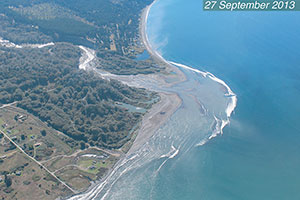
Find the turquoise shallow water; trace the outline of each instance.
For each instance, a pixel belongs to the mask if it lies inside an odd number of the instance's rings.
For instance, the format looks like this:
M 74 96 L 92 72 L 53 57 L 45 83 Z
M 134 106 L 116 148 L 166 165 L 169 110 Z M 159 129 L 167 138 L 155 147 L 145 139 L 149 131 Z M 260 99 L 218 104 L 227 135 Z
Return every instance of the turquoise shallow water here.
M 165 176 L 157 182 L 164 187 L 159 188 L 160 194 L 156 199 L 300 199 L 300 134 L 299 122 L 300 116 L 300 46 L 300 12 L 202 12 L 202 6 L 201 1 L 195 0 L 185 1 L 181 0 L 165 1 L 161 0 L 154 5 L 150 14 L 148 32 L 154 47 L 160 51 L 164 58 L 185 64 L 212 73 L 225 81 L 238 96 L 238 104 L 229 126 L 225 128 L 223 136 L 215 138 L 202 147 L 192 149 L 188 155 L 181 158 L 180 162 L 176 163 L 172 169 L 165 169 Z
M 167 60 L 184 64 L 199 70 L 211 72 L 217 77 L 225 81 L 236 94 L 238 98 L 238 103 L 229 125 L 223 130 L 223 134 L 209 140 L 210 136 L 218 131 L 221 120 L 226 120 L 226 109 L 230 99 L 225 94 L 224 87 L 208 78 L 188 69 L 180 69 L 187 75 L 187 80 L 170 88 L 162 88 L 154 83 L 148 83 L 148 87 L 158 90 L 176 92 L 183 99 L 183 104 L 163 127 L 138 151 L 126 157 L 118 163 L 116 168 L 102 184 L 89 192 L 89 198 L 108 199 L 158 200 L 162 199 L 179 200 L 246 200 L 261 199 L 265 200 L 300 199 L 300 130 L 299 126 L 300 112 L 300 46 L 300 13 L 294 12 L 203 12 L 200 0 L 158 0 L 151 9 L 148 21 L 147 31 L 151 45 Z

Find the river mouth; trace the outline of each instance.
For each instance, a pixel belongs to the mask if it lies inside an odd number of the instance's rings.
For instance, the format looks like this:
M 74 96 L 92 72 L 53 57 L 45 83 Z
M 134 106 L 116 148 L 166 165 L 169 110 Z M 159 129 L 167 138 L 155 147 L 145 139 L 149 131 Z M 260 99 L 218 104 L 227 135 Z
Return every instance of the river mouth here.
M 228 117 L 227 108 L 231 103 L 232 99 L 226 95 L 228 91 L 221 83 L 196 71 L 186 68 L 179 68 L 187 76 L 185 81 L 179 82 L 171 86 L 165 86 L 153 81 L 145 81 L 141 82 L 137 79 L 138 85 L 142 85 L 148 89 L 154 90 L 158 92 L 171 93 L 178 95 L 181 100 L 181 105 L 165 124 L 158 129 L 151 138 L 150 138 L 133 151 L 129 151 L 127 155 L 117 163 L 114 169 L 102 183 L 83 195 L 71 199 L 145 199 L 145 197 L 151 197 L 152 188 L 151 184 L 155 184 L 159 178 L 160 171 L 166 170 L 169 164 L 175 162 L 180 159 L 182 155 L 186 155 L 195 148 L 199 148 L 216 136 L 222 133 L 223 123 L 229 120 Z M 149 185 L 140 184 L 149 181 Z M 123 81 L 126 81 L 123 76 Z
M 177 70 L 177 76 L 182 72 L 186 78 L 179 81 L 164 77 L 164 84 L 159 80 L 159 76 L 153 78 L 153 76 L 120 76 L 114 75 L 101 71 L 97 71 L 103 78 L 115 78 L 130 86 L 141 87 L 163 93 L 170 94 L 174 94 L 181 99 L 181 105 L 153 135 L 145 140 L 137 147 L 132 149 L 117 163 L 115 167 L 105 180 L 97 185 L 86 193 L 72 198 L 73 199 L 156 199 L 157 193 L 155 190 L 161 179 L 161 175 L 168 176 L 167 173 L 162 173 L 168 168 L 197 149 L 208 143 L 215 137 L 222 134 L 223 128 L 229 124 L 229 119 L 233 111 L 236 106 L 237 100 L 236 96 L 226 84 L 225 82 L 219 79 L 209 72 L 203 72 L 186 65 L 167 61 L 156 51 L 149 45 L 148 38 L 144 35 L 144 41 L 150 54 L 167 63 Z M 147 16 L 145 16 L 145 22 L 147 22 Z M 161 115 L 166 114 L 162 110 Z M 150 14 L 148 9 L 147 14 Z
M 226 82 L 238 96 L 238 106 L 229 126 L 224 129 L 224 135 L 213 140 L 198 148 L 193 149 L 185 156 L 178 157 L 177 163 L 173 165 L 171 160 L 161 175 L 160 184 L 155 186 L 155 199 L 162 197 L 166 199 L 226 199 L 230 200 L 239 199 L 299 199 L 299 192 L 297 188 L 299 184 L 299 130 L 298 126 L 300 106 L 298 100 L 300 96 L 299 87 L 300 83 L 299 74 L 299 45 L 300 39 L 299 12 L 202 12 L 202 1 L 192 0 L 188 2 L 181 0 L 169 1 L 165 0 L 157 3 L 152 12 L 157 13 L 162 12 L 159 25 L 149 17 L 154 27 L 153 34 L 157 36 L 157 46 L 165 58 L 176 62 L 183 63 L 198 69 L 209 71 Z M 160 45 L 162 41 L 166 41 L 166 45 Z M 158 195 L 159 191 L 164 194 Z
M 181 106 L 159 130 L 142 147 L 131 153 L 118 163 L 115 169 L 103 184 L 91 191 L 86 197 L 98 199 L 249 199 L 299 199 L 299 151 L 299 130 L 298 125 L 300 109 L 298 100 L 300 96 L 299 89 L 299 48 L 300 36 L 299 12 L 200 12 L 202 1 L 164 0 L 154 5 L 156 20 L 150 19 L 148 25 L 156 28 L 148 30 L 152 48 L 156 49 L 155 54 L 163 59 L 158 52 L 168 60 L 185 64 L 173 63 L 186 75 L 186 80 L 167 88 L 152 81 L 140 81 L 146 88 L 178 94 L 182 101 Z M 215 76 L 220 77 L 237 93 L 239 101 L 237 112 L 224 132 L 224 136 L 213 139 L 216 135 L 221 135 L 223 126 L 229 123 L 228 119 L 236 104 L 236 96 L 232 94 L 220 79 L 215 80 Z M 196 71 L 205 69 L 213 74 Z

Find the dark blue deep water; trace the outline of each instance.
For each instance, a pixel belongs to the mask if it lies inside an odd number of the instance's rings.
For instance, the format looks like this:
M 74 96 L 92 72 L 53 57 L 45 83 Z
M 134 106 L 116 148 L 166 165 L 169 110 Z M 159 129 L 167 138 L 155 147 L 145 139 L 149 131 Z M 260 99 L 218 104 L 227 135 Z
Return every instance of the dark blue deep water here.
M 225 128 L 223 135 L 215 138 L 202 146 L 196 147 L 160 171 L 160 177 L 155 184 L 155 194 L 151 199 L 173 199 L 234 200 L 269 200 L 282 199 L 293 200 L 300 199 L 300 51 L 300 12 L 202 12 L 202 0 L 158 0 L 151 9 L 147 29 L 150 42 L 162 55 L 165 59 L 190 66 L 201 70 L 210 72 L 226 82 L 237 95 L 238 99 L 238 104 L 232 117 L 230 125 Z

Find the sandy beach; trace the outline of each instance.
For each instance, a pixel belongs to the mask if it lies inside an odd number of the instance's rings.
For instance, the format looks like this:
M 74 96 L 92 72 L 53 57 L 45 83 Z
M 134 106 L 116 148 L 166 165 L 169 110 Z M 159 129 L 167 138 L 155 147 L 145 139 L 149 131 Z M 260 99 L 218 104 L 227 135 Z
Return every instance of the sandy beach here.
M 172 115 L 179 107 L 181 104 L 181 99 L 176 95 L 178 94 L 164 93 L 160 93 L 161 99 L 158 103 L 154 105 L 151 109 L 144 117 L 140 128 L 138 131 L 137 137 L 134 142 L 127 154 L 129 155 L 135 152 L 136 151 L 151 138 L 160 127 L 164 125 L 164 124 Z
M 175 93 L 165 93 L 159 92 L 161 99 L 158 103 L 153 106 L 150 110 L 144 117 L 142 121 L 141 127 L 139 128 L 137 136 L 132 146 L 127 154 L 129 155 L 135 152 L 153 136 L 157 130 L 165 124 L 172 115 L 180 106 L 182 102 L 181 98 Z M 156 1 L 156 0 L 153 3 L 144 9 L 141 16 L 140 27 L 140 35 L 143 43 L 146 49 L 149 53 L 158 63 L 162 63 L 166 66 L 166 70 L 168 73 L 175 72 L 176 80 L 167 84 L 168 74 L 154 74 L 151 78 L 156 80 L 161 83 L 162 82 L 165 84 L 161 87 L 168 87 L 182 81 L 186 80 L 185 75 L 176 67 L 171 64 L 167 61 L 157 52 L 153 50 L 148 40 L 146 32 L 147 21 L 150 10 L 152 6 Z
M 162 88 L 166 88 L 178 83 L 186 80 L 185 75 L 176 67 L 172 65 L 151 48 L 146 33 L 146 27 L 148 15 L 151 7 L 156 1 L 155 1 L 143 10 L 140 20 L 140 37 L 146 49 L 155 61 L 166 66 L 166 73 L 161 73 L 145 75 L 117 75 L 107 72 L 95 69 L 93 66 L 94 59 L 92 50 L 85 47 L 80 47 L 83 51 L 83 57 L 86 58 L 81 60 L 80 68 L 85 70 L 94 69 L 102 78 L 109 79 L 116 79 L 127 85 L 135 87 L 143 87 L 142 83 L 138 85 L 136 80 L 142 80 L 151 82 L 161 86 Z M 157 130 L 164 125 L 182 104 L 182 100 L 176 93 L 162 92 L 157 91 L 160 96 L 160 101 L 154 105 L 145 115 L 141 123 L 136 137 L 128 151 L 124 157 L 129 157 L 141 148 L 150 138 L 154 136 Z M 73 200 L 94 198 L 100 191 L 102 187 L 106 184 L 107 180 L 118 168 L 118 164 L 122 162 L 122 158 L 109 172 L 104 179 L 97 181 L 97 183 L 93 184 L 88 191 L 88 192 L 69 198 Z M 171 80 L 173 81 L 166 81 Z
M 140 38 L 142 41 L 146 49 L 153 59 L 159 63 L 161 63 L 166 67 L 166 71 L 169 72 L 175 72 L 179 82 L 186 80 L 186 78 L 183 72 L 182 72 L 176 67 L 166 60 L 157 52 L 153 49 L 149 41 L 146 30 L 147 30 L 147 23 L 148 17 L 151 7 L 155 4 L 157 0 L 154 0 L 150 5 L 145 8 L 144 9 L 141 15 L 140 22 L 140 26 L 139 30 L 140 34 Z M 162 79 L 166 79 L 168 77 L 164 76 L 163 75 Z M 174 85 L 177 81 L 173 83 Z
M 83 50 L 83 54 L 80 63 L 79 68 L 82 69 L 87 70 L 91 69 L 96 71 L 102 78 L 107 79 L 115 79 L 129 86 L 136 87 L 141 87 L 152 90 L 144 85 L 145 82 L 154 84 L 158 85 L 162 88 L 166 88 L 178 83 L 186 80 L 185 75 L 176 67 L 169 62 L 165 60 L 162 56 L 152 49 L 147 37 L 146 30 L 147 21 L 149 12 L 152 6 L 156 2 L 155 0 L 152 4 L 145 8 L 141 14 L 140 23 L 140 30 L 139 30 L 141 42 L 142 42 L 145 48 L 156 62 L 165 66 L 167 71 L 163 73 L 150 74 L 146 75 L 141 74 L 137 75 L 116 75 L 99 69 L 95 69 L 93 62 L 98 62 L 94 51 L 86 47 L 78 46 Z M 180 106 L 182 102 L 180 98 L 176 93 L 171 93 L 155 91 L 158 92 L 161 98 L 159 102 L 154 105 L 145 115 L 138 130 L 137 136 L 134 141 L 127 154 L 127 156 L 136 151 L 152 137 L 159 128 L 165 124 L 172 115 Z

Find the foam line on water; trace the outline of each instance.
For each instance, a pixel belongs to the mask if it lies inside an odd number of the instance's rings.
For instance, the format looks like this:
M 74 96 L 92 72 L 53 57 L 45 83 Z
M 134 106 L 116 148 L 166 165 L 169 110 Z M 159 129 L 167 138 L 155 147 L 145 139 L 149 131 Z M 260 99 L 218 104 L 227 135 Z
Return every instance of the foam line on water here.
M 178 63 L 172 61 L 168 61 L 170 64 L 183 68 L 193 71 L 200 74 L 204 77 L 205 77 L 209 74 L 206 72 L 204 72 L 194 68 L 190 67 L 189 66 Z
M 204 72 L 182 64 L 170 61 L 168 62 L 176 66 L 190 70 L 200 74 L 204 77 L 207 77 L 216 82 L 217 82 L 225 87 L 227 91 L 226 96 L 232 99 L 232 100 L 231 104 L 230 102 L 226 110 L 227 117 L 230 117 L 235 108 L 237 103 L 237 99 L 236 95 L 224 81 L 218 78 L 211 73 L 209 72 Z
M 132 169 L 134 164 L 139 161 L 139 159 L 135 160 L 138 156 L 138 154 L 133 154 L 133 155 L 123 160 L 122 161 L 104 180 L 101 184 L 97 185 L 96 187 L 85 193 L 74 196 L 68 199 L 71 200 L 84 200 L 89 199 L 93 200 L 97 198 L 97 197 L 103 190 L 105 185 L 109 184 L 108 183 L 109 178 L 110 178 L 116 174 L 116 172 L 126 164 L 131 161 L 136 160 L 131 164 L 124 170 L 118 175 L 117 175 L 118 177 L 113 181 L 111 185 L 113 185 L 118 179 L 120 177 L 124 174 Z M 105 199 L 105 198 L 108 194 L 111 188 L 110 186 L 108 190 L 109 191 L 107 191 L 101 199 Z
M 225 111 L 227 118 L 226 120 L 222 120 L 214 116 L 215 122 L 216 120 L 216 125 L 210 136 L 201 140 L 196 146 L 201 146 L 205 144 L 210 140 L 216 137 L 220 134 L 223 134 L 224 127 L 230 123 L 230 117 L 236 106 L 237 102 L 237 97 L 226 83 L 209 72 L 204 72 L 182 64 L 170 61 L 166 61 L 157 51 L 152 50 L 152 54 L 153 53 L 164 61 L 175 66 L 189 70 L 200 74 L 204 77 L 209 78 L 225 87 L 227 91 L 226 90 L 225 96 L 231 99 L 227 106 Z M 134 155 L 134 156 L 124 160 L 113 170 L 103 182 L 88 192 L 74 197 L 70 198 L 72 200 L 95 199 L 103 190 L 105 185 L 107 185 L 109 180 L 116 172 L 118 170 L 128 162 L 135 159 L 134 163 L 140 159 L 135 160 L 138 155 Z M 156 171 L 157 174 L 168 160 L 175 158 L 179 153 L 179 147 L 177 150 L 172 144 L 170 152 L 166 154 L 161 156 L 161 158 L 167 158 L 160 166 Z M 117 176 L 112 182 L 109 188 L 102 197 L 101 200 L 105 199 L 109 193 L 113 184 L 125 173 L 132 169 L 132 164 L 124 170 L 119 174 Z
M 155 0 L 151 5 L 147 7 L 144 19 L 144 29 L 142 36 L 143 41 L 148 52 L 162 61 L 168 64 L 172 64 L 172 65 L 190 70 L 200 74 L 204 77 L 207 77 L 215 81 L 224 86 L 227 90 L 226 96 L 232 99 L 228 105 L 225 111 L 227 116 L 227 120 L 222 120 L 218 119 L 219 121 L 219 129 L 215 127 L 215 131 L 220 129 L 219 134 L 222 134 L 222 130 L 229 122 L 229 118 L 236 107 L 237 101 L 236 95 L 234 94 L 226 83 L 220 79 L 219 79 L 212 74 L 208 72 L 204 72 L 182 64 L 165 60 L 159 52 L 154 50 L 151 45 L 149 41 L 148 37 L 146 33 L 146 26 L 148 19 L 150 9 L 157 0 Z M 121 168 L 128 162 L 134 160 L 133 163 L 128 166 L 125 170 L 121 170 L 122 172 L 118 174 L 116 178 L 112 182 L 109 188 L 102 197 L 101 200 L 105 199 L 109 193 L 112 186 L 122 175 L 132 169 L 134 163 L 138 162 L 139 158 L 139 154 L 135 154 L 135 155 L 129 158 L 124 160 L 114 168 L 110 174 L 106 178 L 102 183 L 93 188 L 88 192 L 69 198 L 72 200 L 76 200 L 95 199 L 102 192 L 104 188 L 109 182 L 111 177 L 115 175 L 117 171 Z M 158 172 L 163 166 L 167 161 L 167 160 L 175 158 L 180 152 L 180 148 L 176 149 L 172 144 L 170 154 L 162 155 L 161 158 L 167 158 L 161 165 L 157 171 Z M 213 138 L 217 136 L 218 131 L 212 134 L 209 138 L 204 138 L 198 145 L 204 145 L 208 140 Z
M 223 134 L 223 130 L 225 126 L 227 126 L 230 122 L 230 118 L 237 104 L 237 97 L 236 95 L 226 83 L 222 80 L 213 75 L 212 73 L 208 72 L 204 72 L 186 65 L 178 63 L 171 61 L 169 61 L 169 63 L 178 67 L 186 69 L 200 74 L 204 77 L 209 78 L 214 81 L 220 84 L 226 88 L 226 91 L 225 96 L 229 98 L 230 98 L 230 100 L 225 110 L 225 111 L 227 118 L 228 119 L 224 120 L 218 119 L 215 115 L 214 118 L 216 122 L 216 126 L 213 131 L 211 135 L 207 138 L 205 138 L 199 142 L 196 146 L 201 146 L 203 145 L 213 138 L 220 134 Z
M 159 167 L 156 171 L 156 173 L 158 173 L 168 160 L 175 158 L 178 154 L 179 152 L 179 147 L 177 150 L 172 144 L 171 149 L 171 151 L 170 152 L 166 154 L 161 156 L 161 158 L 163 158 L 167 157 L 167 158 Z

